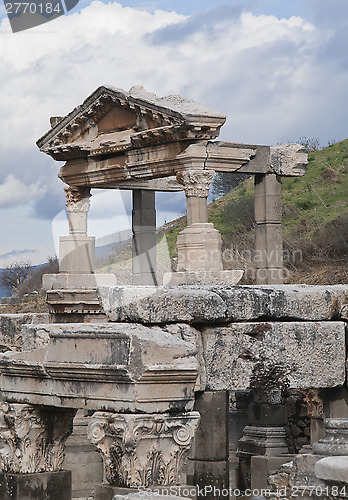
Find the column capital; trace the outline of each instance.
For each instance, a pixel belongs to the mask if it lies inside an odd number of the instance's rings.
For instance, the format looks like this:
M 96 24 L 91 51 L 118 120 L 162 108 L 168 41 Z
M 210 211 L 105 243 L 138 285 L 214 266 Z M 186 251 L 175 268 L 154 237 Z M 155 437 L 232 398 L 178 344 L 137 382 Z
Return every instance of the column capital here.
M 2 403 L 0 407 L 0 465 L 2 471 L 12 473 L 31 473 L 59 471 L 62 467 L 65 456 L 65 442 L 72 432 L 73 428 L 73 421 L 76 411 L 71 409 L 41 407 L 29 404 L 11 403 Z
M 105 480 L 110 484 L 127 487 L 133 487 L 163 485 L 180 485 L 180 477 L 184 460 L 187 455 L 201 415 L 197 412 L 190 412 L 176 415 L 162 414 L 119 414 L 108 412 L 96 412 L 93 416 L 89 425 L 88 434 L 90 440 L 97 446 L 103 457 Z
M 90 199 L 91 195 L 90 192 L 90 188 L 82 187 L 70 186 L 64 188 L 66 199 L 67 200 L 66 204 L 68 212 L 88 212 L 90 208 Z
M 207 198 L 209 194 L 209 190 L 210 184 L 215 174 L 214 170 L 208 169 L 189 169 L 177 172 L 176 176 L 177 182 L 183 185 L 186 197 L 194 197 Z

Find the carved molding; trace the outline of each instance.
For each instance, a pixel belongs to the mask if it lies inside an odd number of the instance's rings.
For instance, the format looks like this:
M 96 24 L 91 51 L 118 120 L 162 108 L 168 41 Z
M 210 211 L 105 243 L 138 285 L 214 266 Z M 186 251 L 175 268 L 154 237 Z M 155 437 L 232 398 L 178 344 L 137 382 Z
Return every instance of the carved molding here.
M 73 428 L 73 419 L 77 410 L 47 407 L 40 407 L 26 404 L 12 403 L 2 403 L 0 407 L 0 467 L 2 471 L 14 473 L 31 473 L 55 471 L 61 470 L 65 455 L 65 442 L 72 432 Z
M 179 172 L 176 175 L 177 182 L 183 185 L 186 197 L 202 197 L 207 198 L 209 194 L 209 190 L 210 184 L 214 176 L 214 170 L 200 169 L 192 169 Z
M 109 412 L 96 412 L 93 416 L 89 425 L 88 434 L 89 438 L 97 447 L 102 454 L 104 465 L 104 479 L 107 483 L 119 486 L 131 487 L 180 484 L 180 478 L 184 460 L 186 457 L 200 419 L 198 411 L 173 416 L 168 414 L 117 414 Z
M 90 208 L 90 199 L 91 195 L 90 192 L 90 188 L 71 186 L 64 188 L 65 193 L 67 201 L 66 205 L 68 212 L 88 212 Z

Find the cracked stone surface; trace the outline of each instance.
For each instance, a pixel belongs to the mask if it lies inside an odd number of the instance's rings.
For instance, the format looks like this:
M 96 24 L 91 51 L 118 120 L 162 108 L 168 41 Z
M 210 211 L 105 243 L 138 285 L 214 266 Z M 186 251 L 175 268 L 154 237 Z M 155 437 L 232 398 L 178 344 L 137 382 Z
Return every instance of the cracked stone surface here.
M 260 322 L 258 323 L 238 323 L 223 327 L 207 327 L 203 329 L 203 342 L 206 365 L 207 388 L 211 390 L 241 390 L 248 389 L 257 364 L 274 361 L 275 365 L 283 366 L 287 373 L 288 383 L 291 388 L 317 388 L 332 387 L 343 385 L 345 381 L 345 322 L 288 322 L 280 323 Z
M 325 321 L 335 319 L 346 319 L 347 315 L 348 293 L 348 285 L 321 286 L 301 285 L 232 286 L 204 286 L 159 287 L 144 286 L 112 287 L 103 286 L 98 288 L 98 296 L 105 313 L 111 321 L 121 322 L 126 321 L 145 323 L 199 323 L 264 320 Z

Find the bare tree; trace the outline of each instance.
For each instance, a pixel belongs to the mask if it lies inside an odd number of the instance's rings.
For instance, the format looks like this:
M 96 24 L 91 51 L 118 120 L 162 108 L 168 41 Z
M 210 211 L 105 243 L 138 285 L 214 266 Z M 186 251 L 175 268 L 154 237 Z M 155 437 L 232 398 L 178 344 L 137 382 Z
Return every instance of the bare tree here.
M 30 262 L 18 262 L 11 264 L 4 268 L 0 276 L 0 285 L 8 289 L 12 293 L 16 293 L 21 284 L 31 275 L 33 267 Z
M 16 294 L 20 297 L 26 294 L 30 294 L 41 291 L 42 285 L 42 278 L 44 274 L 48 274 L 57 273 L 59 270 L 58 258 L 54 257 L 48 257 L 48 262 L 42 265 L 33 267 L 32 271 L 28 277 L 20 284 L 16 290 Z

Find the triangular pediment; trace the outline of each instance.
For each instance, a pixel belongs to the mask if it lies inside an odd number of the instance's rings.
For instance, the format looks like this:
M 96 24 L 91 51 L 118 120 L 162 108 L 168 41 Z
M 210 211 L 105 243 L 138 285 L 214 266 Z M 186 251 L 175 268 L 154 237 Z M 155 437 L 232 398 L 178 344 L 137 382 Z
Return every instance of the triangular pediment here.
M 79 106 L 63 118 L 59 117 L 51 119 L 52 127 L 37 143 L 40 150 L 50 155 L 57 160 L 65 160 L 81 157 L 116 154 L 130 149 L 169 143 L 174 141 L 189 140 L 209 140 L 218 137 L 221 126 L 225 123 L 225 116 L 193 101 L 179 96 L 158 97 L 139 86 L 133 87 L 127 92 L 111 87 L 102 86 L 95 91 Z

